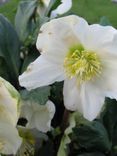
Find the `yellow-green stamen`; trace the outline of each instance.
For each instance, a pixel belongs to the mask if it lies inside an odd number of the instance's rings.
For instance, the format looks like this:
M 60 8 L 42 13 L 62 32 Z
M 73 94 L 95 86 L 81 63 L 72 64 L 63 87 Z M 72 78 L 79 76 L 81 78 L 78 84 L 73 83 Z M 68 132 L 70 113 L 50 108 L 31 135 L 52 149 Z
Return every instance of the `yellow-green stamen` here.
M 64 61 L 64 65 L 66 73 L 69 78 L 73 78 L 75 75 L 79 84 L 80 84 L 85 81 L 91 80 L 94 77 L 98 75 L 100 75 L 102 68 L 101 60 L 100 59 L 98 55 L 94 52 L 85 50 L 82 46 L 76 46 L 72 48 L 71 48 L 69 52 L 67 54 Z

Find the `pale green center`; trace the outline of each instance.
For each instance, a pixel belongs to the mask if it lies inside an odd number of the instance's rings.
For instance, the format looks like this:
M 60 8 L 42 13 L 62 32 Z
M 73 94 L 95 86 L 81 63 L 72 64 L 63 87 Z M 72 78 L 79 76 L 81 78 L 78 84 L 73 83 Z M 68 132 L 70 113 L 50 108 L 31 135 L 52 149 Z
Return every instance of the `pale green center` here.
M 76 77 L 79 84 L 83 83 L 84 81 L 88 81 L 92 79 L 96 76 L 100 75 L 100 74 L 102 70 L 102 66 L 101 61 L 98 55 L 94 52 L 85 50 L 82 46 L 74 46 L 74 47 L 70 49 L 70 50 L 67 54 L 64 61 L 64 66 L 67 76 L 70 78 Z

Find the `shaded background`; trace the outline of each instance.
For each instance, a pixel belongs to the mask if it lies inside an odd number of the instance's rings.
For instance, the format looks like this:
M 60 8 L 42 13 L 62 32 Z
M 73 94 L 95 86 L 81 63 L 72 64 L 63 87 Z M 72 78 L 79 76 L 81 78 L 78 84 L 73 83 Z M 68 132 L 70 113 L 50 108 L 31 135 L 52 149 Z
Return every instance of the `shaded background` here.
M 110 0 L 73 0 L 73 6 L 71 10 L 69 12 L 70 14 L 73 13 L 83 17 L 88 20 L 89 23 L 99 23 L 101 17 L 103 16 L 107 17 L 112 25 L 117 28 L 117 3 L 115 3 Z M 12 21 L 13 24 L 15 13 L 16 13 L 18 2 L 21 0 L 7 0 L 8 2 L 3 5 L 0 5 L 0 12 L 1 13 L 2 13 Z M 0 4 L 1 4 L 2 1 L 6 1 L 4 0 L 0 0 Z

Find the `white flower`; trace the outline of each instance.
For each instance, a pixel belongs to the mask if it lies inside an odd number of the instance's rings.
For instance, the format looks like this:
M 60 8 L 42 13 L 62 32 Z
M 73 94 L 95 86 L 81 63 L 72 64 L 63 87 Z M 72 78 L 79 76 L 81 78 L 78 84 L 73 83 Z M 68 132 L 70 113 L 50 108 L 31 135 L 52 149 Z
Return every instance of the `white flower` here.
M 105 97 L 106 96 L 117 98 L 117 30 L 110 26 L 105 27 L 97 24 L 90 25 L 83 19 L 77 16 L 69 16 L 52 20 L 42 26 L 41 31 L 38 37 L 37 42 L 37 48 L 42 52 L 40 56 L 31 64 L 29 66 L 26 72 L 23 73 L 19 78 L 21 86 L 24 86 L 28 89 L 32 89 L 54 83 L 56 81 L 60 81 L 64 80 L 64 88 L 63 90 L 65 107 L 69 110 L 75 111 L 77 110 L 83 114 L 83 116 L 89 120 L 93 120 L 99 113 L 104 103 Z
M 61 0 L 61 4 L 54 10 L 51 12 L 51 17 L 54 18 L 58 16 L 56 15 L 61 15 L 65 13 L 70 10 L 70 9 L 72 6 L 72 0 Z
M 19 104 L 19 95 L 18 93 L 12 85 L 8 82 L 0 77 L 0 153 L 5 154 L 16 154 L 17 151 L 21 144 L 21 139 L 18 134 L 18 132 L 16 128 L 16 125 L 18 120 L 19 114 L 18 110 Z
M 18 114 L 19 100 L 20 98 L 18 93 L 11 84 L 0 77 L 0 121 L 4 121 L 8 122 L 14 126 L 16 126 L 18 120 L 19 112 Z
M 17 151 L 20 146 L 22 141 L 18 134 L 18 133 L 17 129 L 10 124 L 9 123 L 1 122 L 0 123 L 0 153 L 7 155 L 10 154 L 16 154 Z
M 61 0 L 61 4 L 54 10 L 51 11 L 50 17 L 53 18 L 57 17 L 57 16 L 65 13 L 70 10 L 70 9 L 72 6 L 72 0 Z M 41 3 L 43 4 L 40 4 L 38 10 L 37 10 L 40 16 L 43 16 L 46 11 L 47 7 L 48 7 L 51 0 L 42 0 Z
M 28 121 L 28 125 L 27 123 L 26 127 L 31 129 L 35 128 L 39 130 L 39 131 L 46 132 L 50 130 L 51 128 L 51 121 L 55 113 L 55 108 L 54 104 L 50 101 L 46 101 L 48 102 L 44 105 L 40 105 L 37 103 L 31 103 L 29 100 L 27 103 L 25 100 L 23 106 L 22 104 L 21 113 L 21 117 L 23 117 L 27 119 Z

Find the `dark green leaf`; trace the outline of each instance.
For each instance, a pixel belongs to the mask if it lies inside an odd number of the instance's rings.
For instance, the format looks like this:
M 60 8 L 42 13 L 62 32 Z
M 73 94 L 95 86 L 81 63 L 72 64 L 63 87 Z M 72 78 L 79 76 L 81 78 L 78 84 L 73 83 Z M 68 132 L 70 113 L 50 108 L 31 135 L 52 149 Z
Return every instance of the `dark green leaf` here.
M 28 0 L 24 1 L 21 1 L 18 7 L 18 8 L 15 19 L 15 24 L 17 32 L 19 36 L 20 40 L 24 42 L 27 38 L 29 34 L 33 32 L 35 26 L 34 25 L 34 20 L 33 16 L 36 8 L 37 7 L 37 3 L 36 0 L 31 1 L 31 0 L 26 1 Z
M 61 4 L 61 0 L 51 0 L 45 14 L 45 16 L 49 16 L 47 15 L 50 14 L 52 10 L 56 9 L 58 5 L 59 6 Z
M 105 103 L 105 110 L 102 112 L 101 117 L 102 121 L 108 132 L 110 139 L 112 143 L 113 144 L 117 145 L 117 101 L 114 99 L 112 99 L 106 98 Z
M 105 156 L 105 155 L 99 152 L 94 152 L 92 153 L 86 153 L 78 155 L 76 156 Z
M 51 87 L 51 94 L 50 98 L 54 103 L 56 107 L 56 111 L 53 121 L 53 126 L 55 127 L 59 125 L 60 125 L 61 121 L 62 122 L 64 110 L 63 97 L 63 82 L 58 82 L 54 83 Z
M 111 140 L 112 138 L 113 133 L 116 123 L 117 125 L 117 101 L 114 99 L 112 99 L 106 98 L 105 103 L 105 109 L 102 113 L 101 116 L 102 121 L 108 132 L 110 137 Z
M 90 149 L 92 148 L 96 150 L 105 151 L 106 151 L 110 150 L 111 146 L 111 144 L 110 144 L 107 132 L 103 125 L 100 122 L 96 121 L 92 121 L 94 122 L 89 122 L 84 124 L 80 124 L 80 125 L 74 128 L 74 132 L 75 136 L 74 138 L 77 144 L 81 147 L 86 149 Z
M 47 141 L 44 145 L 41 146 L 43 147 L 38 150 L 40 151 L 37 151 L 35 155 L 38 156 L 55 156 L 54 152 L 55 152 L 54 146 L 52 141 L 51 140 Z M 61 156 L 62 156 L 62 155 L 61 154 Z
M 31 62 L 32 62 L 39 56 L 39 52 L 38 52 L 33 49 L 31 54 L 31 51 L 25 58 L 21 69 L 21 73 L 23 73 Z
M 9 74 L 9 72 L 6 65 L 5 61 L 3 57 L 0 57 L 0 67 L 3 67 L 1 68 L 0 69 L 0 76 L 7 80 L 8 81 L 10 81 L 10 78 L 8 72 Z
M 7 19 L 2 15 L 0 15 L 0 55 L 4 60 L 6 64 L 7 68 L 9 72 L 9 76 L 11 80 L 12 83 L 15 83 L 17 80 L 17 78 L 19 74 L 20 58 L 20 44 L 17 34 L 14 29 L 13 27 Z
M 47 87 L 43 87 L 35 89 L 30 91 L 24 90 L 21 92 L 22 98 L 24 100 L 29 100 L 30 102 L 34 102 L 40 104 L 41 105 L 45 105 L 48 100 L 48 98 L 50 95 L 50 88 L 48 85 Z

